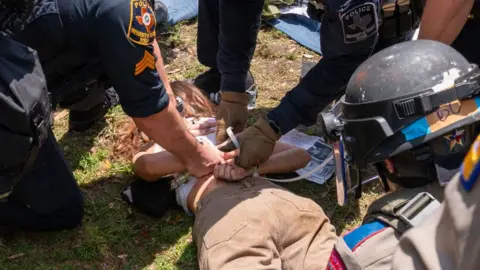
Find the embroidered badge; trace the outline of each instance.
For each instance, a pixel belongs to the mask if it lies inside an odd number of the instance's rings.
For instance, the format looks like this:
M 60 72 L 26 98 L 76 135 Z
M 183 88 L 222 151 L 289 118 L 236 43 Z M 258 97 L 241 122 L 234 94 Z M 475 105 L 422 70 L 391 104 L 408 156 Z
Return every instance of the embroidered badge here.
M 340 21 L 342 25 L 343 35 L 345 43 L 354 43 L 362 41 L 375 34 L 378 32 L 378 20 L 376 6 L 374 3 L 365 3 L 354 7 L 340 14 Z
M 343 236 L 344 241 L 350 249 L 350 250 L 354 251 L 360 246 L 368 240 L 374 236 L 382 232 L 388 228 L 385 224 L 379 221 L 375 221 L 370 223 L 364 224 L 357 228 L 349 232 Z
M 148 68 L 155 70 L 155 57 L 150 53 L 149 53 L 146 49 L 143 57 L 140 61 L 136 63 L 135 68 L 135 76 L 137 76 L 147 69 Z
M 475 183 L 480 175 L 480 137 L 479 135 L 472 145 L 462 164 L 460 171 L 460 181 L 462 185 L 466 191 L 470 191 L 473 187 Z
M 466 131 L 462 129 L 463 130 L 455 130 L 449 134 L 445 135 L 444 138 L 449 141 L 450 152 L 451 151 L 452 151 L 454 147 L 458 144 L 458 145 L 463 146 L 464 132 Z
M 331 256 L 330 256 L 326 270 L 345 270 L 347 269 L 340 255 L 336 249 L 334 248 L 332 251 Z
M 156 36 L 156 20 L 153 9 L 150 5 L 148 0 L 131 0 L 130 20 L 128 32 L 127 37 L 133 42 L 140 45 L 150 45 L 154 40 Z

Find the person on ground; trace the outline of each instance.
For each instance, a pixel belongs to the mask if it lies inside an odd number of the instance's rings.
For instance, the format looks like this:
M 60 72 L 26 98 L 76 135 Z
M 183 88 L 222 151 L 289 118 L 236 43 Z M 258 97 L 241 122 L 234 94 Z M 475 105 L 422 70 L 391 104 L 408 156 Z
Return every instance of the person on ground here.
M 342 184 L 361 180 L 353 178 L 355 170 L 373 164 L 388 193 L 371 204 L 361 226 L 337 238 L 320 207 L 311 205 L 302 207 L 303 198 L 286 191 L 289 197 L 285 206 L 286 195 L 278 195 L 276 190 L 284 190 L 254 175 L 254 171 L 239 168 L 232 161 L 216 166 L 213 176 L 197 179 L 190 179 L 169 195 L 171 199 L 176 198 L 184 210 L 195 214 L 194 236 L 197 246 L 200 269 L 215 269 L 223 267 L 233 267 L 243 269 L 258 265 L 276 269 L 353 269 L 390 269 L 394 252 L 403 233 L 420 224 L 436 211 L 443 198 L 442 188 L 456 171 L 478 132 L 477 117 L 480 112 L 474 88 L 459 97 L 451 94 L 465 86 L 478 84 L 475 80 L 478 68 L 469 64 L 460 54 L 448 46 L 433 41 L 417 41 L 395 45 L 377 53 L 359 67 L 350 80 L 345 97 L 341 102 L 343 127 L 339 129 L 344 139 L 336 142 L 335 153 L 339 190 L 347 192 L 352 188 Z M 175 164 L 175 157 L 151 146 L 135 155 L 134 168 L 138 175 L 148 181 L 169 183 L 162 176 L 183 171 L 180 166 L 162 166 L 162 164 Z M 277 168 L 284 166 L 280 156 L 290 163 L 300 158 L 287 157 L 291 150 L 277 152 L 258 168 L 259 172 L 272 162 Z M 140 190 L 127 189 L 126 196 L 133 204 L 144 197 Z M 431 97 L 431 107 L 408 107 L 418 99 Z M 312 212 L 319 218 L 316 222 L 323 222 L 324 226 L 310 226 L 308 221 L 302 221 Z M 281 251 L 288 250 L 286 243 L 275 239 L 286 240 L 295 251 L 293 257 Z M 302 241 L 296 242 L 289 238 L 293 234 L 297 240 L 309 239 L 316 249 Z M 275 220 L 273 224 L 255 223 L 256 220 Z M 435 67 L 427 72 L 417 73 L 426 66 Z M 349 158 L 345 159 L 338 149 L 345 149 Z M 250 239 L 252 235 L 265 235 L 255 241 Z M 202 133 L 214 132 L 209 124 Z M 310 254 L 315 254 L 315 261 L 311 260 Z M 348 193 L 340 193 L 343 200 Z M 305 214 L 298 217 L 298 209 Z M 275 199 L 268 199 L 273 192 Z M 287 210 L 294 206 L 295 212 Z M 302 262 L 292 266 L 291 262 Z M 174 167 L 176 172 L 168 170 Z M 372 253 L 372 248 L 379 252 Z

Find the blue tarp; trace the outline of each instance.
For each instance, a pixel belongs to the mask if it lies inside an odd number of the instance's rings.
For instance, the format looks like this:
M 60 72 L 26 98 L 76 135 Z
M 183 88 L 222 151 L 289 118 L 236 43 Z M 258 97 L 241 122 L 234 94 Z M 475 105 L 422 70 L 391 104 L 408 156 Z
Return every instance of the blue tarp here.
M 281 31 L 300 44 L 320 54 L 321 54 L 320 39 L 320 22 L 314 20 L 302 15 L 292 14 L 283 14 L 277 19 L 271 20 L 267 23 Z
M 168 7 L 169 19 L 169 24 L 173 25 L 180 21 L 185 20 L 192 19 L 198 15 L 198 0 L 160 0 Z
M 300 44 L 318 53 L 321 53 L 320 42 L 320 31 L 319 33 L 320 23 L 304 15 L 292 14 L 282 14 L 280 18 L 269 21 L 268 24 L 269 24 L 281 31 Z M 160 0 L 168 7 L 169 17 L 169 23 L 172 25 L 180 21 L 195 18 L 198 14 L 198 0 Z

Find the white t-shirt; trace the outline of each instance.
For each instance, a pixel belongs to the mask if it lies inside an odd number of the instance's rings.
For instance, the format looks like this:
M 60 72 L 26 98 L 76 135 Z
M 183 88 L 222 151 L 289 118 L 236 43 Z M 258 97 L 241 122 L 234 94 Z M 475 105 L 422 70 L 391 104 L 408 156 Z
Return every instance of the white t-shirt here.
M 187 199 L 188 195 L 193 187 L 197 181 L 196 177 L 191 176 L 187 182 L 179 186 L 176 190 L 176 200 L 178 205 L 182 207 L 185 212 L 189 215 L 192 215 L 188 208 L 187 203 Z M 200 141 L 209 141 L 214 145 L 216 144 L 215 133 L 214 129 L 212 132 L 206 135 L 196 136 L 196 139 Z M 154 146 L 154 152 L 159 152 L 166 151 L 160 145 L 156 144 Z M 215 118 L 201 118 L 196 121 L 197 123 L 207 121 L 215 121 Z M 186 120 L 193 120 L 190 118 Z

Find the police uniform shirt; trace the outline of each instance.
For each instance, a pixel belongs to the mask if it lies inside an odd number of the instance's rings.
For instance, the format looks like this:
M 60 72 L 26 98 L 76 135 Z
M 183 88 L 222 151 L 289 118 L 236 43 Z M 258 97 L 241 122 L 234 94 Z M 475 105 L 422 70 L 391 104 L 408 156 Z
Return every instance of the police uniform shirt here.
M 381 33 L 381 26 L 385 26 L 385 14 L 382 10 L 382 4 L 388 1 L 372 0 L 338 1 L 324 0 L 325 10 L 320 28 L 322 58 L 307 74 L 293 90 L 287 93 L 280 105 L 268 113 L 268 118 L 276 123 L 284 134 L 300 124 L 313 125 L 317 119 L 318 113 L 336 98 L 340 97 L 344 93 L 344 89 L 355 69 L 374 52 L 391 45 L 411 39 L 413 35 L 413 29 L 397 36 L 387 37 Z M 402 6 L 407 5 L 407 11 L 410 2 L 406 1 Z M 397 27 L 390 27 L 391 30 Z
M 34 12 L 26 28 L 21 32 L 16 34 L 17 40 L 37 50 L 42 62 L 50 91 L 54 83 L 58 83 L 90 63 L 98 61 L 118 94 L 124 111 L 131 117 L 146 117 L 161 111 L 168 105 L 168 96 L 155 66 L 156 60 L 152 45 L 155 40 L 155 33 L 156 19 L 149 0 L 37 0 Z
M 479 269 L 480 263 L 480 235 L 478 231 L 480 223 L 480 209 L 478 205 L 480 201 L 480 189 L 479 185 L 480 171 L 480 137 L 478 137 L 465 159 L 460 171 L 450 182 L 445 189 L 445 200 L 441 208 L 434 215 L 419 226 L 410 230 L 402 237 L 394 255 L 392 269 L 462 269 L 467 270 Z
M 417 188 L 400 188 L 383 196 L 371 203 L 364 218 L 362 225 L 350 231 L 338 238 L 329 260 L 329 270 L 352 270 L 356 269 L 367 270 L 387 270 L 391 269 L 392 258 L 398 246 L 402 234 L 410 229 L 409 225 L 401 220 L 399 216 L 394 217 L 404 205 L 412 201 L 414 197 L 424 192 L 428 193 L 439 201 L 443 201 L 443 188 L 436 182 Z

